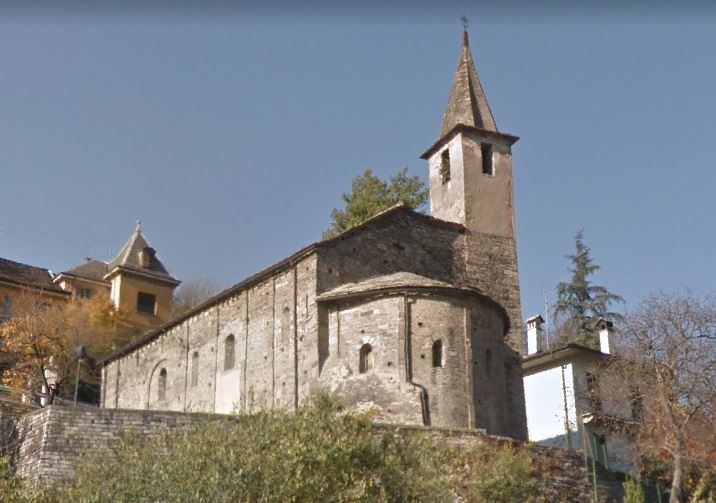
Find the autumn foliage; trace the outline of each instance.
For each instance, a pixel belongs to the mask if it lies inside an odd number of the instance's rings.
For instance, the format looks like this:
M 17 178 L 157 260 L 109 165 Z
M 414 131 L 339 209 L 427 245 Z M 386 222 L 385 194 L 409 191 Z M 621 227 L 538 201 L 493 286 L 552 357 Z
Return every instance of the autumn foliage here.
M 109 299 L 100 295 L 87 299 L 52 299 L 32 291 L 26 291 L 14 299 L 10 319 L 0 323 L 0 360 L 1 364 L 0 383 L 20 393 L 33 395 L 43 389 L 52 390 L 50 401 L 56 396 L 72 397 L 77 363 L 75 348 L 83 345 L 85 352 L 80 368 L 83 386 L 98 389 L 99 377 L 95 364 L 97 360 L 125 344 L 137 334 L 137 329 L 129 323 L 127 313 L 115 310 Z

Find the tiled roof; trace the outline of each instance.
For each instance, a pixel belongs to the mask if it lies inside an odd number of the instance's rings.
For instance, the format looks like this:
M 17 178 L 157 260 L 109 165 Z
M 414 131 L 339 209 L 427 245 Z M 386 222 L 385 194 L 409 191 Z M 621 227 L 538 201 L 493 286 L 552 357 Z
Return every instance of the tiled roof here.
M 108 271 L 108 263 L 101 261 L 87 258 L 82 263 L 60 274 L 74 276 L 79 278 L 83 278 L 98 281 L 104 281 L 103 279 Z
M 142 267 L 139 257 L 139 252 L 146 248 L 152 248 L 137 225 L 137 228 L 129 239 L 122 247 L 116 256 L 109 262 L 107 272 L 110 273 L 117 267 L 121 267 L 140 272 L 144 274 L 149 274 L 164 279 L 172 281 L 176 281 L 169 273 L 163 264 L 154 253 L 148 267 Z
M 52 283 L 53 275 L 48 269 L 32 266 L 6 259 L 0 258 L 0 279 L 23 286 L 27 286 L 35 288 L 39 288 L 50 291 L 61 292 L 65 292 L 57 286 Z
M 463 225 L 443 220 L 416 212 L 404 204 L 400 203 L 391 208 L 374 216 L 361 224 L 346 231 L 333 238 L 309 245 L 283 260 L 218 293 L 214 296 L 177 317 L 156 328 L 104 358 L 100 364 L 106 365 L 137 348 L 148 343 L 179 323 L 243 290 L 264 280 L 274 274 L 291 266 L 319 249 L 326 248 L 368 228 L 398 215 L 404 215 L 411 219 L 422 222 L 435 227 L 451 229 L 459 233 L 464 233 L 466 229 Z

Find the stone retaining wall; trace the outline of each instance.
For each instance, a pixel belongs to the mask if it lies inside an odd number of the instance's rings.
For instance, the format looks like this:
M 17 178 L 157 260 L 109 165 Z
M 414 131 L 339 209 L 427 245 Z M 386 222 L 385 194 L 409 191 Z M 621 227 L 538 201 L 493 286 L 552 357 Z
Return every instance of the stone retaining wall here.
M 71 480 L 74 476 L 76 466 L 83 452 L 110 448 L 120 437 L 123 431 L 130 430 L 143 435 L 157 435 L 169 428 L 184 426 L 202 421 L 215 415 L 160 411 L 109 409 L 89 409 L 52 406 L 15 418 L 4 417 L 5 423 L 14 419 L 15 431 L 15 465 L 18 477 L 31 483 L 55 483 Z M 546 501 L 573 502 L 593 502 L 593 492 L 581 455 L 570 451 L 533 444 L 526 444 L 537 469 L 547 481 Z M 478 430 L 458 430 L 376 424 L 376 432 L 393 431 L 397 434 L 417 434 L 430 436 L 452 444 L 466 446 L 484 442 L 496 445 L 505 444 L 516 445 L 520 442 L 508 438 L 487 435 Z M 613 501 L 605 494 L 600 494 L 600 501 Z

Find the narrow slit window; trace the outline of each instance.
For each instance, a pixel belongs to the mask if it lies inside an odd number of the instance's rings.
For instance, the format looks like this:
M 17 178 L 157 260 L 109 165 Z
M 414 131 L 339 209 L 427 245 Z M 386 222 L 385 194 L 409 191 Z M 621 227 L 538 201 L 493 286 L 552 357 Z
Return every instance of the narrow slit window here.
M 492 145 L 484 143 L 481 146 L 482 170 L 482 174 L 493 176 L 494 175 L 493 156 Z
M 443 345 L 441 340 L 438 340 L 433 343 L 432 350 L 432 367 L 439 368 L 443 366 Z
M 192 356 L 191 379 L 191 386 L 195 388 L 198 384 L 199 362 L 199 352 L 194 352 Z
M 167 370 L 163 368 L 159 373 L 158 384 L 158 400 L 163 401 L 166 399 L 166 388 L 167 374 Z
M 441 155 L 440 174 L 442 183 L 445 184 L 449 181 L 451 177 L 450 160 L 450 153 L 448 149 L 442 151 Z
M 372 348 L 370 344 L 365 344 L 360 348 L 359 363 L 359 373 L 365 373 L 373 369 L 374 365 L 374 359 L 373 352 Z
M 235 338 L 233 334 L 231 334 L 225 339 L 224 346 L 224 370 L 230 370 L 234 368 L 235 364 Z

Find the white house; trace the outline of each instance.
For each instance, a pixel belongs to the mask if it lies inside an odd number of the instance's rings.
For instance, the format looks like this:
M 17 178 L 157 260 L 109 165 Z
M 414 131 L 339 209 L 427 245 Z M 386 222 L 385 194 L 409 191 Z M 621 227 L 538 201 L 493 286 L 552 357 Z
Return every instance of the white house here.
M 623 386 L 610 386 L 608 378 L 604 371 L 604 365 L 611 358 L 610 345 L 613 327 L 611 322 L 601 319 L 597 323 L 599 342 L 599 350 L 576 344 L 559 345 L 546 350 L 542 330 L 544 320 L 540 314 L 526 320 L 528 354 L 522 359 L 529 441 L 576 450 L 584 448 L 588 456 L 611 470 L 627 472 L 636 469 L 636 456 L 629 432 L 640 412 L 638 405 L 623 395 Z

